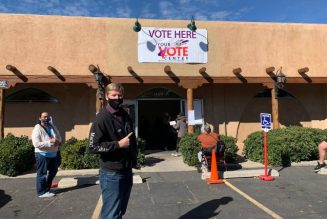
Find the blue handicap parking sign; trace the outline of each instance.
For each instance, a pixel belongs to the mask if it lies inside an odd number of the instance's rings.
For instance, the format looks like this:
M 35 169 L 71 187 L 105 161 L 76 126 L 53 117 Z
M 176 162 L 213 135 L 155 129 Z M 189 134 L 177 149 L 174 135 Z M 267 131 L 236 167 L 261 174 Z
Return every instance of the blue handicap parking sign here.
M 266 130 L 270 130 L 271 128 L 271 114 L 265 113 L 260 113 L 261 127 L 262 129 Z

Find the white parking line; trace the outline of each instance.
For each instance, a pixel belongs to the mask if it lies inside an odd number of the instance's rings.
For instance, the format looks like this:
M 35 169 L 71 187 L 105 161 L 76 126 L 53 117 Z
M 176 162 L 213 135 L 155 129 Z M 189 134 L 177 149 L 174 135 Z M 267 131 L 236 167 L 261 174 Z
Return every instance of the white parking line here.
M 284 218 L 280 216 L 271 210 L 248 195 L 237 188 L 229 182 L 226 180 L 224 180 L 225 184 L 238 193 L 255 205 L 266 213 L 274 218 L 278 219 L 282 219 Z

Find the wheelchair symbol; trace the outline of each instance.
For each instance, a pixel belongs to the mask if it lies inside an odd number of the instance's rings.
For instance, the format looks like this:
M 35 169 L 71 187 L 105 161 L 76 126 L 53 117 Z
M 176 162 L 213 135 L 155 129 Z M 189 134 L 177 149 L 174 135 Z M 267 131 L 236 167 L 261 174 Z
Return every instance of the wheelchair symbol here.
M 262 129 L 265 129 L 270 130 L 271 128 L 271 116 L 272 115 L 268 114 L 261 113 L 260 116 L 261 121 L 261 125 Z
M 267 126 L 271 125 L 270 124 L 270 121 L 265 119 L 268 117 L 263 117 L 262 125 Z

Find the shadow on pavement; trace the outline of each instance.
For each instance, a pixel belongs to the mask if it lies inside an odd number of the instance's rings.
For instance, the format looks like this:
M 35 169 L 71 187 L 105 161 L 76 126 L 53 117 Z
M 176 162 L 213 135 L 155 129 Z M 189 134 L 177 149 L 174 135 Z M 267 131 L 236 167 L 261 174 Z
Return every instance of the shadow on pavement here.
M 224 170 L 229 171 L 238 170 L 242 169 L 242 166 L 241 165 L 237 163 L 238 164 L 232 164 L 228 163 L 224 166 L 225 165 L 221 165 L 226 169 Z M 219 171 L 223 171 L 224 169 L 220 170 L 219 168 Z M 218 167 L 220 168 L 219 165 Z
M 144 166 L 154 166 L 158 163 L 159 163 L 163 161 L 164 161 L 166 160 L 162 158 L 150 157 L 146 157 Z
M 68 184 L 64 182 L 60 181 L 59 184 L 63 188 L 59 188 L 55 189 L 55 193 L 57 194 L 74 190 L 88 187 L 99 184 L 99 176 L 97 175 L 95 176 L 89 176 L 75 177 L 73 180 L 75 181 L 71 181 L 70 177 L 68 183 Z M 61 179 L 64 180 L 65 178 Z
M 180 219 L 199 218 L 211 218 L 218 215 L 220 213 L 220 209 L 218 212 L 214 212 L 219 208 L 220 205 L 225 205 L 234 200 L 230 197 L 223 197 L 219 199 L 215 199 L 204 203 L 188 212 L 180 217 L 178 218 Z
M 237 158 L 236 159 L 237 163 L 242 163 L 246 162 L 246 161 L 245 157 L 237 154 Z
M 91 186 L 95 186 L 95 184 L 88 184 L 84 185 L 78 185 L 73 187 L 65 188 L 60 188 L 54 189 L 54 193 L 57 194 L 63 193 L 79 189 L 86 188 Z
M 10 195 L 5 194 L 5 191 L 0 189 L 0 208 L 1 208 L 9 202 L 13 200 L 12 199 Z
M 97 184 L 97 181 L 99 181 L 99 175 L 95 175 L 97 176 L 89 176 L 75 177 L 73 178 L 77 180 L 77 186 L 86 185 L 93 185 Z

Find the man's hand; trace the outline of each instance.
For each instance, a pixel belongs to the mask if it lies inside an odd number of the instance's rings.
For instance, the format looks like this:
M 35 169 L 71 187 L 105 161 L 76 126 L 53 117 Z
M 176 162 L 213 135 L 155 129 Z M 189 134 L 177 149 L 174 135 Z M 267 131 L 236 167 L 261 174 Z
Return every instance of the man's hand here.
M 118 142 L 120 148 L 128 148 L 130 144 L 130 140 L 129 138 L 133 133 L 134 132 L 130 132 L 129 134 L 119 141 Z

